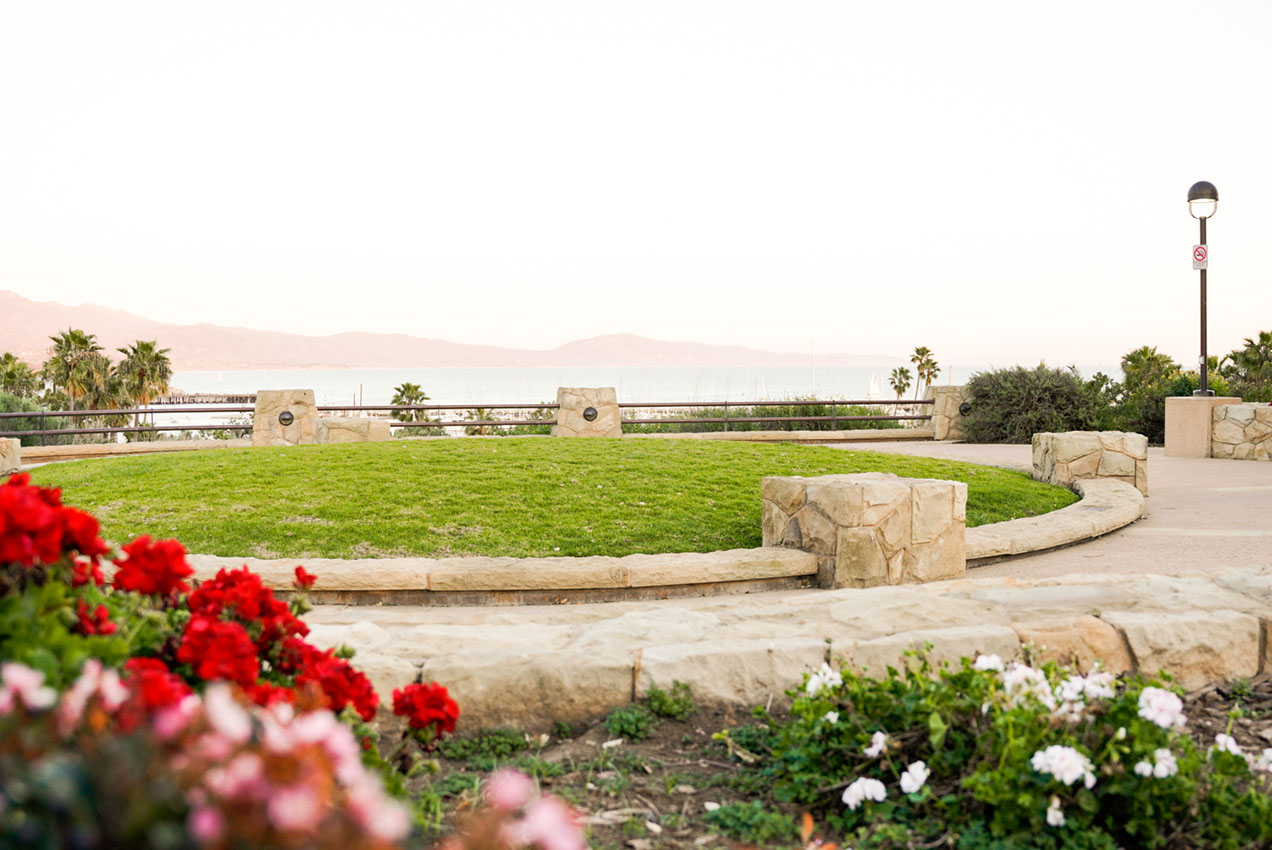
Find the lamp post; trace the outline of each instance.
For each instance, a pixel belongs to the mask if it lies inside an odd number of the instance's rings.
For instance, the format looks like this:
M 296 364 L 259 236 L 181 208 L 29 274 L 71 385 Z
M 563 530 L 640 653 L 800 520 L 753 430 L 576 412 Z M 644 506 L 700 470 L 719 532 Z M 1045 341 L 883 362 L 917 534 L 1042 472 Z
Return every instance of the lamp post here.
M 1207 277 L 1208 255 L 1206 228 L 1207 219 L 1214 214 L 1217 206 L 1218 195 L 1216 187 L 1208 181 L 1199 181 L 1189 188 L 1188 197 L 1190 215 L 1200 221 L 1200 234 L 1199 245 L 1195 246 L 1193 252 L 1193 267 L 1200 270 L 1200 336 L 1199 389 L 1193 392 L 1193 396 L 1213 396 L 1213 390 L 1208 389 L 1207 362 Z

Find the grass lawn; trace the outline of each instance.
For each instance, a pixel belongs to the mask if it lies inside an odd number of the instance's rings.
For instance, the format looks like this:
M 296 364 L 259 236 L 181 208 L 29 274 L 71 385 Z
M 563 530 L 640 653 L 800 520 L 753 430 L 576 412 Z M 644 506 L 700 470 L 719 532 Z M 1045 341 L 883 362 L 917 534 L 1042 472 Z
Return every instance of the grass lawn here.
M 558 440 L 532 437 L 479 440 L 394 441 L 385 443 L 222 450 L 62 463 L 37 468 L 32 477 L 38 484 L 62 487 L 65 503 L 91 511 L 102 521 L 106 538 L 123 542 L 140 533 L 180 539 L 190 552 L 275 558 L 491 555 L 538 556 L 708 551 L 761 545 L 760 479 L 767 475 L 813 475 L 873 471 L 965 481 L 969 484 L 968 526 L 1045 513 L 1076 501 L 1069 490 L 1036 482 L 1023 474 L 958 462 L 812 446 L 645 440 Z

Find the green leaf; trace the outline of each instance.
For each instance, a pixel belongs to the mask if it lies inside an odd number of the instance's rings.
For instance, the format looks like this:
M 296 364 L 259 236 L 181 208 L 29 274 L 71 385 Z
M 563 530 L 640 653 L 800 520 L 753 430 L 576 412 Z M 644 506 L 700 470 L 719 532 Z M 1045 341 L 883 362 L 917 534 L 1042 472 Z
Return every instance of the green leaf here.
M 1080 809 L 1089 814 L 1095 814 L 1099 809 L 1099 804 L 1095 795 L 1089 789 L 1081 789 L 1077 796 L 1077 802 Z
M 940 750 L 944 742 L 948 727 L 938 711 L 932 711 L 928 718 L 929 739 L 933 750 Z

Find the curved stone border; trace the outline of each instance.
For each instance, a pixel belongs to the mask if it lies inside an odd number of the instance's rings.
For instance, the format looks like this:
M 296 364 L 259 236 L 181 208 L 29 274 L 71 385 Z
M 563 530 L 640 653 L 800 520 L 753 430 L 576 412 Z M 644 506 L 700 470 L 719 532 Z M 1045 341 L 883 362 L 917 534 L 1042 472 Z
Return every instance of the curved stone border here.
M 1073 481 L 1073 488 L 1081 498 L 1079 502 L 1043 515 L 968 528 L 966 532 L 967 568 L 987 565 L 1018 556 L 1066 546 L 1092 539 L 1126 526 L 1142 517 L 1144 510 L 1144 497 L 1135 486 L 1117 480 L 1101 479 L 1087 479 Z
M 422 677 L 444 683 L 463 707 L 464 732 L 505 724 L 536 732 L 558 721 L 574 723 L 595 719 L 643 694 L 650 684 L 688 683 L 699 704 L 747 707 L 783 698 L 783 691 L 798 687 L 802 675 L 829 659 L 874 672 L 906 663 L 904 652 L 930 643 L 934 663 L 988 652 L 1011 658 L 1026 641 L 1037 645 L 1042 659 L 1074 663 L 1087 670 L 1097 658 L 1113 673 L 1170 671 L 1186 689 L 1272 670 L 1268 638 L 1272 614 L 1272 567 L 1243 572 L 1176 576 L 1099 574 L 1024 581 L 1017 579 L 967 579 L 918 585 L 764 594 L 745 597 L 670 600 L 656 606 L 640 603 L 501 609 L 471 609 L 323 606 L 307 615 L 313 641 L 323 646 L 349 645 L 381 694 Z

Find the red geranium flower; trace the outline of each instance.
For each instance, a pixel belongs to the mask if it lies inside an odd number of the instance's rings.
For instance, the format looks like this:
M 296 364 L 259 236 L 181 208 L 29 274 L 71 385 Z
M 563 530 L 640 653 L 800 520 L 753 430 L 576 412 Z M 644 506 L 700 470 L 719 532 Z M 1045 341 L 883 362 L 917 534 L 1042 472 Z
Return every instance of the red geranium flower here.
M 247 689 L 256 683 L 260 669 L 255 647 L 243 626 L 238 623 L 213 619 L 206 616 L 196 615 L 187 623 L 177 655 L 180 662 L 193 665 L 196 676 L 206 681 L 221 679 L 232 681 Z
M 95 562 L 108 548 L 97 536 L 98 523 L 91 515 L 61 505 L 60 490 L 30 486 L 28 473 L 12 475 L 5 484 L 0 486 L 0 563 L 16 563 L 29 567 L 38 564 L 54 564 L 70 553 L 77 552 Z
M 183 581 L 194 573 L 186 561 L 184 547 L 176 540 L 152 541 L 149 535 L 142 535 L 123 547 L 127 559 L 114 561 L 118 568 L 113 580 L 114 586 L 119 589 L 164 597 L 189 591 L 189 586 Z
M 109 619 L 110 612 L 106 605 L 100 603 L 92 612 L 83 598 L 77 600 L 78 631 L 85 635 L 111 635 L 117 630 L 117 625 Z
M 312 586 L 316 581 L 318 577 L 316 575 L 308 573 L 302 565 L 295 568 L 295 579 L 294 586 L 299 590 L 306 590 Z
M 203 583 L 188 596 L 187 604 L 192 614 L 216 619 L 228 615 L 249 628 L 256 636 L 255 643 L 259 654 L 268 655 L 275 649 L 275 645 L 293 636 L 308 635 L 308 627 L 292 614 L 287 604 L 275 597 L 272 590 L 264 585 L 260 577 L 245 566 L 233 571 L 222 569 L 215 578 Z
M 453 732 L 460 713 L 457 703 L 450 698 L 446 688 L 434 682 L 426 684 L 415 683 L 393 691 L 393 710 L 395 715 L 407 717 L 410 728 L 423 729 L 434 727 L 434 736 L 439 739 L 443 733 Z
M 338 713 L 347 705 L 352 705 L 364 722 L 373 719 L 379 704 L 379 697 L 369 679 L 345 660 L 336 656 L 333 650 L 320 650 L 297 638 L 290 638 L 285 644 L 280 662 L 281 672 L 294 674 L 297 688 L 309 682 L 318 686 L 331 710 Z
M 172 673 L 163 661 L 157 658 L 135 657 L 128 660 L 124 666 L 126 676 L 125 683 L 129 685 L 139 697 L 141 704 L 148 713 L 174 705 L 191 693 L 190 687 L 179 677 Z

